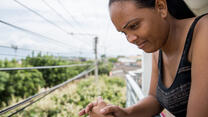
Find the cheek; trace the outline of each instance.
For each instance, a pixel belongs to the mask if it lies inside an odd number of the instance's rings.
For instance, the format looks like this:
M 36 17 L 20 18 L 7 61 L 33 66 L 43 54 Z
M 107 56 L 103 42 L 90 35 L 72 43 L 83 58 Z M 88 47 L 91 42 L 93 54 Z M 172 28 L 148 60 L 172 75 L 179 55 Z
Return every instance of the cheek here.
M 161 48 L 165 41 L 167 40 L 168 36 L 168 31 L 167 24 L 164 23 L 166 22 L 158 21 L 157 23 L 153 23 L 150 27 L 151 27 L 150 31 L 151 29 L 152 39 L 152 43 L 155 44 L 156 48 L 159 48 L 157 49 Z
M 139 37 L 143 40 L 149 40 L 151 38 L 152 34 L 151 33 L 151 29 L 152 27 L 147 24 L 149 23 L 146 22 L 141 23 L 143 24 L 139 24 L 142 26 L 140 26 L 138 31 Z
M 156 24 L 152 23 L 148 23 L 150 24 L 145 24 L 142 31 L 140 32 L 142 35 L 142 37 L 141 38 L 148 41 L 147 46 L 146 44 L 146 48 L 144 48 L 144 51 L 148 53 L 151 53 L 156 51 L 161 48 L 164 41 L 165 40 L 164 35 L 165 34 L 161 33 L 162 31 L 160 26 Z

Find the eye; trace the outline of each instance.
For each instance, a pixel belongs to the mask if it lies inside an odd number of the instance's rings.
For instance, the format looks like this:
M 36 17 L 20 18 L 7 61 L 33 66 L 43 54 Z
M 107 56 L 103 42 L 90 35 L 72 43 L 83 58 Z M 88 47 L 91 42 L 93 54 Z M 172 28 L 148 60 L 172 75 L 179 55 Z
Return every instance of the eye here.
M 130 24 L 129 29 L 134 30 L 136 30 L 138 27 L 138 23 L 136 23 L 131 25 Z

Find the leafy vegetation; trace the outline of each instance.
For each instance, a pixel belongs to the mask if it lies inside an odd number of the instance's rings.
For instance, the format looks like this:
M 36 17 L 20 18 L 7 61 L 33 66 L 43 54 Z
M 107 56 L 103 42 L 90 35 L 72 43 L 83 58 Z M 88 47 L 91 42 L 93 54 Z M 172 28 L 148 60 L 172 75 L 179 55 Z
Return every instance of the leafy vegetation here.
M 112 63 L 114 63 L 118 62 L 118 58 L 109 58 L 109 60 L 108 61 Z
M 25 98 L 35 94 L 39 91 L 40 88 L 47 88 L 52 87 L 61 83 L 77 75 L 83 71 L 89 68 L 89 66 L 80 66 L 82 67 L 76 66 L 78 67 L 62 68 L 41 69 L 39 70 L 22 70 L 4 71 L 0 72 L 0 107 L 7 105 L 8 106 L 12 97 L 21 98 Z M 28 56 L 27 58 L 20 61 L 17 61 L 14 59 L 10 61 L 8 60 L 0 61 L 0 67 L 3 68 L 24 67 L 45 66 L 49 66 L 68 65 L 75 64 L 94 63 L 91 61 L 86 61 L 83 59 L 79 60 L 81 61 L 75 60 L 63 60 L 59 58 L 56 58 L 52 56 L 38 54 L 36 57 L 30 57 Z M 111 70 L 113 66 L 112 63 L 106 62 L 108 63 L 100 62 L 99 70 L 99 74 L 108 74 Z
M 122 106 L 120 107 L 125 107 L 126 98 L 125 95 L 126 91 L 125 84 L 125 80 L 121 78 L 113 77 L 101 76 L 97 82 L 94 77 L 92 77 L 84 79 L 79 80 L 69 84 L 65 87 L 62 89 L 56 91 L 42 100 L 15 116 L 18 117 L 78 117 L 78 112 L 83 108 L 90 102 L 91 102 L 97 98 L 98 96 L 102 96 L 105 101 L 112 104 Z
M 109 62 L 104 63 L 106 62 L 99 62 L 99 69 L 98 67 L 99 70 L 98 71 L 100 75 L 109 74 L 109 73 L 112 69 L 113 68 L 113 64 Z

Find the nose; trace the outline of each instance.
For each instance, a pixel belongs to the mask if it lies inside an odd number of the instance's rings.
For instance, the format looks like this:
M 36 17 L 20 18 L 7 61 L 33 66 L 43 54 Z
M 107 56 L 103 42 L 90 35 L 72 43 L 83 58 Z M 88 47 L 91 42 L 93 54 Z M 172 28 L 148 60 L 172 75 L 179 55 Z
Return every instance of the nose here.
M 129 42 L 133 44 L 135 44 L 136 40 L 137 40 L 137 36 L 133 34 L 128 34 L 126 37 L 128 41 Z

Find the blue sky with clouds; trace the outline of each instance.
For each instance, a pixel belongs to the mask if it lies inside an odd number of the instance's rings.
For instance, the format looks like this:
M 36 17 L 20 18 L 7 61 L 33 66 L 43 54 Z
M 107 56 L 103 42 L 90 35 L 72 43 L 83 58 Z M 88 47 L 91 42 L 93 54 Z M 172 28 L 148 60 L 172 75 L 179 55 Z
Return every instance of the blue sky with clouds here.
M 0 0 L 0 20 L 2 20 L 22 28 L 27 29 L 40 34 L 48 37 L 57 41 L 53 41 L 26 33 L 15 29 L 8 26 L 4 24 L 0 23 L 0 45 L 4 45 L 9 46 L 14 45 L 20 48 L 26 48 L 30 49 L 46 51 L 64 53 L 75 56 L 84 56 L 93 57 L 93 40 L 94 36 L 80 35 L 76 34 L 72 35 L 67 34 L 67 32 L 80 33 L 86 33 L 95 34 L 99 37 L 98 51 L 99 55 L 104 54 L 111 56 L 124 55 L 128 56 L 141 54 L 141 50 L 133 45 L 128 43 L 124 36 L 117 32 L 111 23 L 110 18 L 108 12 L 108 0 L 16 0 Z M 63 31 L 51 24 L 47 22 L 35 14 L 18 4 L 17 1 L 18 1 L 25 5 L 52 22 L 66 31 L 68 32 Z M 9 53 L 13 51 L 11 51 L 0 48 L 0 53 Z M 50 8 L 47 5 L 47 4 L 57 11 L 58 15 Z M 24 52 L 20 52 L 19 54 L 24 54 Z

